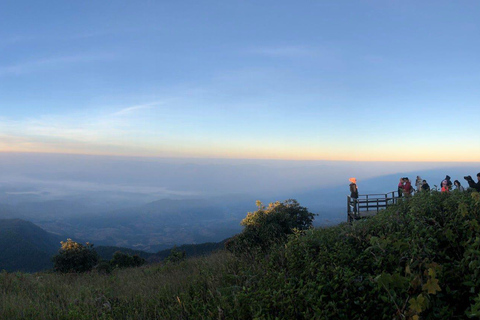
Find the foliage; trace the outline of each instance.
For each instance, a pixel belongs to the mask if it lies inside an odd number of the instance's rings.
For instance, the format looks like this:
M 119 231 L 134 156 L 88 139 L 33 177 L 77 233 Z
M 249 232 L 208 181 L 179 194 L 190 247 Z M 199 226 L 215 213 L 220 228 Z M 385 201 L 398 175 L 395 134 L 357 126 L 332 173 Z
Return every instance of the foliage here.
M 109 260 L 100 260 L 94 268 L 95 271 L 101 274 L 109 274 L 115 269 L 111 264 Z
M 109 274 L 114 270 L 117 269 L 129 268 L 140 267 L 146 263 L 145 259 L 137 255 L 130 255 L 120 251 L 118 251 L 113 254 L 112 260 L 102 260 L 95 266 L 95 270 L 100 273 Z
M 123 247 L 107 246 L 96 246 L 95 251 L 99 254 L 100 258 L 110 261 L 112 259 L 114 254 L 119 251 L 125 254 L 132 256 L 136 255 L 147 260 L 147 262 L 159 262 L 165 260 L 171 253 L 171 248 L 159 251 L 155 253 L 147 252 Z M 185 251 L 187 257 L 194 257 L 211 254 L 216 251 L 224 249 L 225 241 L 219 242 L 212 242 L 197 244 L 186 244 L 176 247 L 178 250 Z
M 283 243 L 271 245 L 268 254 L 246 255 L 233 255 L 226 251 L 220 251 L 208 256 L 185 260 L 178 263 L 155 264 L 140 268 L 116 269 L 109 276 L 95 272 L 80 274 L 48 274 L 0 273 L 2 307 L 0 313 L 1 319 L 284 319 L 459 319 L 478 318 L 480 314 L 480 194 L 452 192 L 448 194 L 434 192 L 417 194 L 371 218 L 329 228 L 309 229 L 302 233 L 291 233 Z
M 118 251 L 114 253 L 113 257 L 110 261 L 110 264 L 115 268 L 120 268 L 137 267 L 141 266 L 145 264 L 146 260 L 136 255 L 131 256 L 131 255 L 123 253 L 119 251 Z
M 220 242 L 210 242 L 198 244 L 186 244 L 178 246 L 175 246 L 176 250 L 184 251 L 186 256 L 190 257 L 197 257 L 207 255 L 220 250 L 224 249 L 225 245 L 225 240 Z M 154 254 L 154 257 L 149 258 L 148 261 L 152 261 L 159 262 L 164 260 L 170 256 L 172 249 L 167 249 L 158 252 Z
M 165 262 L 170 263 L 177 263 L 182 261 L 186 259 L 186 252 L 182 250 L 179 250 L 175 245 L 170 251 L 170 252 L 169 256 L 165 259 Z
M 242 252 L 251 250 L 253 248 L 257 248 L 263 251 L 267 251 L 272 245 L 285 242 L 288 235 L 296 232 L 305 230 L 311 227 L 315 214 L 309 212 L 307 208 L 300 206 L 296 200 L 290 199 L 283 202 L 270 203 L 267 208 L 259 201 L 257 201 L 258 210 L 254 212 L 249 212 L 246 217 L 241 223 L 245 228 L 241 233 L 233 238 L 226 244 L 228 249 L 235 252 Z
M 480 195 L 476 193 L 464 193 L 454 192 L 447 194 L 433 192 L 419 194 L 369 219 L 326 229 L 307 231 L 304 236 L 291 236 L 287 244 L 278 247 L 262 260 L 252 261 L 247 277 L 259 279 L 237 298 L 249 301 L 249 309 L 245 314 L 255 318 L 267 315 L 272 318 L 279 317 L 303 319 L 315 318 L 324 319 L 365 319 L 365 315 L 375 315 L 375 319 L 462 319 L 479 316 L 480 304 Z
M 0 272 L 0 300 L 2 304 L 0 311 L 0 319 L 25 319 L 29 320 L 50 319 L 76 320 L 81 319 L 130 319 L 134 320 L 149 319 L 216 319 L 224 312 L 228 319 L 236 319 L 230 316 L 234 310 L 222 310 L 233 303 L 231 293 L 238 290 L 231 286 L 232 277 L 228 276 L 236 267 L 236 261 L 231 255 L 224 251 L 207 256 L 186 260 L 177 264 L 158 264 L 137 268 L 116 269 L 110 274 L 106 274 L 94 272 L 74 274 L 44 273 L 33 274 Z
M 54 263 L 54 270 L 63 273 L 78 273 L 90 271 L 97 263 L 99 259 L 97 253 L 93 248 L 93 244 L 87 243 L 83 245 L 74 241 L 71 239 L 67 239 L 67 241 L 61 241 L 61 248 L 58 254 L 51 258 Z
M 151 258 L 151 257 L 155 256 L 155 253 L 147 252 L 145 251 L 132 249 L 123 247 L 111 246 L 95 246 L 95 250 L 98 254 L 101 259 L 107 260 L 111 260 L 116 252 L 122 252 L 122 253 L 130 255 L 130 256 L 137 255 L 142 258 L 147 259 Z

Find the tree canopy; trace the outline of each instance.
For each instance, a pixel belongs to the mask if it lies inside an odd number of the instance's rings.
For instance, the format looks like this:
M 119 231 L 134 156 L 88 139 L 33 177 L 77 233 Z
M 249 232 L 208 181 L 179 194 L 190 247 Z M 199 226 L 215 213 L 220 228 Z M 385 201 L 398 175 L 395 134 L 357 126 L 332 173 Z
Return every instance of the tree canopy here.
M 70 272 L 79 273 L 89 271 L 98 263 L 99 259 L 98 255 L 93 248 L 93 244 L 87 242 L 85 246 L 70 239 L 67 239 L 67 241 L 61 241 L 61 247 L 58 254 L 53 257 L 54 267 L 55 271 L 66 273 Z
M 265 251 L 271 244 L 286 241 L 288 235 L 293 234 L 296 230 L 300 231 L 305 230 L 311 227 L 315 214 L 308 211 L 308 209 L 301 206 L 295 199 L 289 199 L 282 202 L 278 201 L 265 206 L 259 201 L 256 202 L 258 210 L 254 212 L 249 212 L 246 217 L 242 220 L 241 224 L 245 227 L 243 231 L 232 240 L 227 246 L 230 250 L 238 251 L 255 247 Z

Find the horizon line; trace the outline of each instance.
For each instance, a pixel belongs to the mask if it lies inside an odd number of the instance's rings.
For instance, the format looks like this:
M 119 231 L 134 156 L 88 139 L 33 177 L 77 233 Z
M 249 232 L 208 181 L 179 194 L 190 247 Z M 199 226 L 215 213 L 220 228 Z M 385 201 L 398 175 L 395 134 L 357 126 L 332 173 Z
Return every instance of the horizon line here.
M 385 163 L 426 163 L 447 164 L 460 163 L 465 164 L 469 163 L 474 164 L 479 164 L 480 161 L 474 161 L 476 160 L 469 161 L 453 160 L 449 161 L 427 160 L 362 160 L 328 159 L 296 159 L 274 158 L 252 158 L 207 156 L 169 156 L 147 155 L 127 155 L 123 154 L 99 153 L 61 152 L 35 151 L 4 151 L 0 150 L 0 155 L 7 154 L 31 154 L 48 155 L 71 156 L 101 157 L 124 158 L 169 160 L 184 159 L 207 160 L 227 160 L 250 161 L 279 161 L 302 162 L 347 162 L 370 163 L 380 162 Z

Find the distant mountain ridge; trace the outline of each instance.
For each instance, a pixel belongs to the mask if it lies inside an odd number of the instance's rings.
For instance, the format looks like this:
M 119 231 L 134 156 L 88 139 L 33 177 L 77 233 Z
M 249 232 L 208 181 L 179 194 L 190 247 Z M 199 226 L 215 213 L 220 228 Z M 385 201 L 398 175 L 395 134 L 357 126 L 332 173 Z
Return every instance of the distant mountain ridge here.
M 32 272 L 53 268 L 51 257 L 56 254 L 60 246 L 60 237 L 44 230 L 31 222 L 19 219 L 0 219 L 0 270 Z
M 5 270 L 9 272 L 14 272 L 18 271 L 27 272 L 36 272 L 53 268 L 53 264 L 50 259 L 57 253 L 61 246 L 59 242 L 67 240 L 59 236 L 48 232 L 31 222 L 20 219 L 0 219 L 0 271 Z M 119 251 L 131 255 L 137 255 L 152 262 L 158 262 L 163 260 L 170 255 L 171 248 L 154 253 L 131 249 L 122 247 L 104 246 L 93 247 L 103 260 L 110 260 L 115 252 Z M 187 257 L 191 257 L 208 254 L 214 251 L 224 248 L 224 242 L 181 245 L 176 249 L 186 252 Z

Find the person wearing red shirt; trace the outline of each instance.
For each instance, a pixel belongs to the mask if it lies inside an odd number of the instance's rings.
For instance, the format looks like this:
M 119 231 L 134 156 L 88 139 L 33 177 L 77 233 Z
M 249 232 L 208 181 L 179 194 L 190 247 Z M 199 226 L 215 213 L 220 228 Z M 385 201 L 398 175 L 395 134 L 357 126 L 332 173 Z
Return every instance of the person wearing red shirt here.
M 443 180 L 441 190 L 442 193 L 445 193 L 443 192 L 448 193 L 450 190 L 450 188 L 449 188 L 447 180 Z
M 410 181 L 407 176 L 405 179 L 404 177 L 405 184 L 403 186 L 403 192 L 404 196 L 410 196 L 412 194 L 413 190 L 413 189 Z

